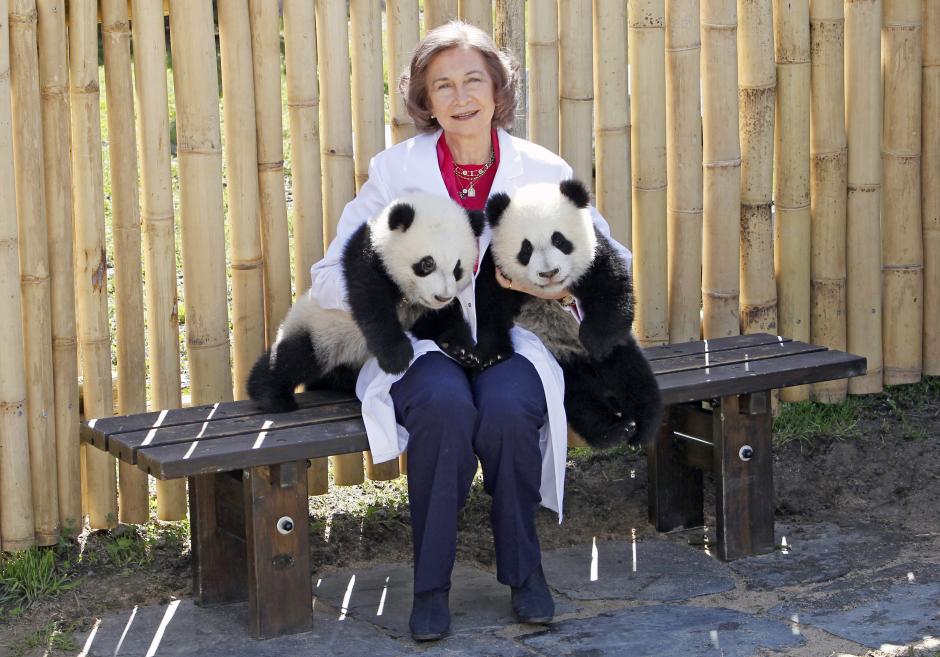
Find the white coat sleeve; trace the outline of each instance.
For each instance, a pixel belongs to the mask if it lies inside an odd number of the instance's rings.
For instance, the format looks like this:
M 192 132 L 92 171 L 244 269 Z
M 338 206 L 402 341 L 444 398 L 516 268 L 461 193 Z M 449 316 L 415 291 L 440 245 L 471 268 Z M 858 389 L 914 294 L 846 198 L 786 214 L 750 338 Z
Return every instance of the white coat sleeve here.
M 346 204 L 339 220 L 336 237 L 331 242 L 324 258 L 311 267 L 311 286 L 310 293 L 321 307 L 328 309 L 350 310 L 347 299 L 345 281 L 342 269 L 342 256 L 346 243 L 352 234 L 365 222 L 377 214 L 389 203 L 393 200 L 391 193 L 380 175 L 373 157 L 369 167 L 368 178 L 354 198 Z

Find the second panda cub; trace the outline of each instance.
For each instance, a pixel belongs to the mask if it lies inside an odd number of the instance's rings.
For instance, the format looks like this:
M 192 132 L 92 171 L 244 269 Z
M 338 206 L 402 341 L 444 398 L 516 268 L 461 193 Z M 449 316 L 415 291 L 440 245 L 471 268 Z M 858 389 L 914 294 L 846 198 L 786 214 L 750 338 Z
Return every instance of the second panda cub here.
M 476 285 L 477 306 L 489 310 L 479 318 L 477 352 L 483 368 L 507 357 L 513 352 L 509 331 L 514 323 L 535 333 L 557 359 L 565 375 L 565 405 L 569 423 L 591 446 L 602 447 L 621 441 L 649 442 L 658 428 L 662 407 L 657 385 L 649 365 L 630 332 L 633 320 L 633 294 L 629 270 L 608 239 L 596 230 L 589 209 L 589 193 L 579 181 L 568 180 L 558 184 L 536 184 L 523 187 L 511 196 L 501 193 L 491 196 L 486 207 L 486 218 L 492 230 L 492 244 L 482 259 Z M 497 267 L 507 278 L 554 294 L 566 290 L 577 298 L 583 318 L 580 324 L 559 303 L 501 287 L 495 277 Z

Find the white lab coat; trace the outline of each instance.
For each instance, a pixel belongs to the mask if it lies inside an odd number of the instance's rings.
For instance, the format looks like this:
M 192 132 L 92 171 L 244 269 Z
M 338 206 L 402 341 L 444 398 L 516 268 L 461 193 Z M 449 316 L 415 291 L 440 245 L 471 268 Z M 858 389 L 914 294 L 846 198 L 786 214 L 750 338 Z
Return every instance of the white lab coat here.
M 436 148 L 439 132 L 422 134 L 387 149 L 375 156 L 370 163 L 368 178 L 356 197 L 345 206 L 337 228 L 337 233 L 324 258 L 311 268 L 312 284 L 310 292 L 322 307 L 349 310 L 340 262 L 343 246 L 357 228 L 396 198 L 415 192 L 448 195 L 439 167 Z M 557 512 L 561 520 L 567 441 L 567 426 L 564 405 L 564 383 L 561 369 L 551 354 L 532 333 L 515 326 L 511 334 L 515 351 L 534 365 L 544 389 L 548 409 L 546 421 L 540 431 L 540 445 L 543 458 L 541 488 L 542 505 Z M 406 450 L 408 433 L 396 420 L 389 387 L 402 376 L 385 373 L 373 357 L 363 366 L 358 378 L 356 392 L 362 403 L 362 413 L 368 436 L 373 461 L 377 463 L 393 459 Z M 505 192 L 511 195 L 519 186 L 536 182 L 559 182 L 574 176 L 571 167 L 558 156 L 536 144 L 511 136 L 500 128 L 498 132 L 500 161 L 490 193 Z M 474 303 L 475 281 L 458 295 L 465 316 L 475 338 L 477 325 Z M 433 341 L 413 339 L 415 359 L 426 353 L 439 350 Z M 592 207 L 594 219 L 600 231 L 609 237 L 609 226 Z M 490 243 L 490 232 L 486 228 L 479 241 L 481 256 Z M 626 260 L 630 265 L 631 253 L 620 245 Z

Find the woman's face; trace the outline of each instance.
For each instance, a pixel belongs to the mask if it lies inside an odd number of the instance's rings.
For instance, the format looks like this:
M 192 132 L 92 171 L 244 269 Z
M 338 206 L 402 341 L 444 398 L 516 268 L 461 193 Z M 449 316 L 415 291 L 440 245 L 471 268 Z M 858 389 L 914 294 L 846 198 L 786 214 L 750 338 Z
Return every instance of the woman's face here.
M 426 72 L 430 111 L 446 133 L 463 137 L 479 137 L 490 132 L 492 119 L 495 109 L 493 82 L 481 54 L 476 49 L 469 47 L 454 47 L 439 53 L 432 60 Z

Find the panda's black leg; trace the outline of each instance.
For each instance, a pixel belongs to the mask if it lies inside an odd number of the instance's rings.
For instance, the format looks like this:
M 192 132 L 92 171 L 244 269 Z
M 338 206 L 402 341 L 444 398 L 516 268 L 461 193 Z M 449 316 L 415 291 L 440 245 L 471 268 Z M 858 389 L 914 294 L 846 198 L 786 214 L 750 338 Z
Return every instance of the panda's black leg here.
M 623 414 L 634 418 L 636 422 L 636 434 L 631 443 L 643 445 L 651 443 L 658 433 L 664 412 L 662 400 L 656 379 L 650 365 L 632 336 L 627 344 L 616 348 L 613 355 L 605 364 L 605 375 L 616 381 L 625 388 L 621 394 L 624 404 Z
M 295 410 L 298 406 L 294 393 L 296 386 L 307 381 L 317 379 L 322 375 L 309 334 L 304 331 L 286 337 L 276 344 L 271 353 L 267 352 L 258 359 L 251 370 L 247 385 L 248 394 L 262 409 L 273 412 L 286 412 Z
M 476 354 L 472 337 L 469 326 L 464 318 L 460 308 L 459 301 L 455 300 L 447 306 L 439 310 L 426 312 L 415 322 L 411 329 L 416 338 L 433 340 L 437 343 L 441 350 L 466 368 L 475 369 L 480 365 L 479 360 Z
M 633 442 L 636 431 L 636 423 L 623 414 L 617 418 L 617 404 L 608 399 L 605 383 L 598 370 L 593 367 L 589 361 L 582 361 L 562 364 L 565 381 L 565 398 L 564 402 L 568 423 L 592 448 L 605 448 L 621 442 Z

